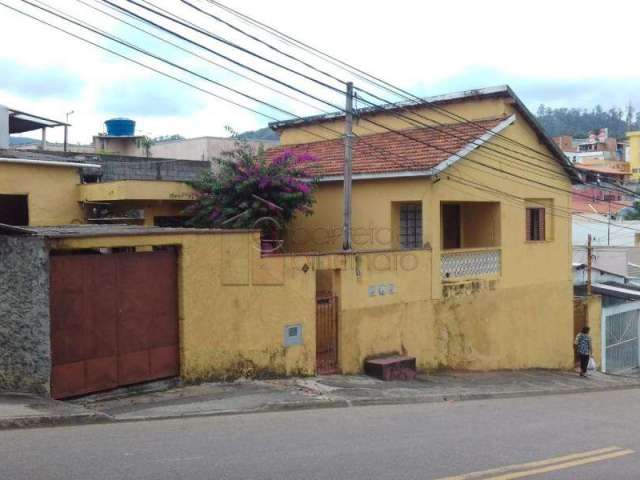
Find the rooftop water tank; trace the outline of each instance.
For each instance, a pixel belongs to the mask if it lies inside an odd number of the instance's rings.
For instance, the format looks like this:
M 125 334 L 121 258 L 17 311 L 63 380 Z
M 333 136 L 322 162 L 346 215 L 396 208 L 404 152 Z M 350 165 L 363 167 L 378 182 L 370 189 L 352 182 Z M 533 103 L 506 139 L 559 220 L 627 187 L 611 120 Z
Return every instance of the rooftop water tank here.
M 135 131 L 135 121 L 130 119 L 122 118 L 114 118 L 106 121 L 105 122 L 108 137 L 109 136 L 133 136 Z

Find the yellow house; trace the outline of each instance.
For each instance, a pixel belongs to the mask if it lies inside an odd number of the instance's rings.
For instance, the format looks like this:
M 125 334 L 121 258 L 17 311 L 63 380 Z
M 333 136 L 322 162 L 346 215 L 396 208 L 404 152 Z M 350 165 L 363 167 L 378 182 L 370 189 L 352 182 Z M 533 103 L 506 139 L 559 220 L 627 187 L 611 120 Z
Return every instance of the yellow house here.
M 573 336 L 571 262 L 571 185 L 579 178 L 573 167 L 509 87 L 498 87 L 433 97 L 421 103 L 359 110 L 354 123 L 352 225 L 354 253 L 399 252 L 409 256 L 406 265 L 416 265 L 409 275 L 408 268 L 382 260 L 382 265 L 370 264 L 360 276 L 345 275 L 345 271 L 318 277 L 318 291 L 331 291 L 339 300 L 336 366 L 344 372 L 359 371 L 365 358 L 391 352 L 413 355 L 422 368 L 444 367 L 482 369 L 547 367 L 566 368 L 573 364 L 572 340 Z M 315 155 L 314 173 L 320 178 L 313 215 L 296 219 L 284 238 L 287 252 L 339 252 L 342 242 L 342 188 L 344 115 L 334 114 L 271 124 L 280 134 L 281 148 L 269 151 L 272 156 L 287 150 Z
M 640 131 L 636 131 L 634 132 L 628 132 L 627 136 L 629 140 L 629 149 L 630 155 L 629 162 L 631 167 L 632 179 L 637 182 L 640 178 Z
M 89 157 L 63 157 L 44 153 L 24 152 L 6 150 L 0 153 L 0 223 L 22 226 L 37 226 L 94 223 L 124 223 L 148 226 L 180 226 L 185 218 L 183 211 L 195 198 L 195 192 L 188 182 L 198 177 L 203 170 L 209 168 L 209 162 L 188 161 L 167 159 L 153 160 L 131 157 L 111 157 L 107 156 Z
M 259 232 L 110 225 L 18 228 L 0 224 L 0 277 L 10 292 L 0 304 L 0 318 L 8 319 L 0 337 L 7 354 L 0 359 L 0 388 L 43 392 L 61 398 L 174 375 L 193 381 L 238 376 L 361 372 L 366 359 L 391 355 L 414 356 L 418 368 L 495 369 L 549 368 L 564 369 L 573 367 L 573 291 L 571 265 L 571 185 L 579 176 L 508 86 L 434 97 L 421 104 L 359 111 L 354 127 L 353 190 L 353 250 L 341 252 L 343 117 L 337 114 L 274 124 L 284 146 L 269 152 L 273 156 L 287 149 L 315 154 L 319 183 L 313 215 L 296 219 L 286 232 L 284 252 L 262 253 Z M 113 178 L 93 184 L 81 184 L 76 168 L 45 166 L 47 172 L 68 172 L 60 184 L 66 194 L 58 199 L 49 183 L 29 183 L 24 174 L 0 185 L 0 193 L 34 192 L 30 218 L 40 223 L 69 223 L 73 215 L 104 204 L 119 208 L 145 208 L 144 222 L 161 215 L 161 205 L 176 209 L 193 195 L 183 182 Z M 69 211 L 55 218 L 55 210 Z

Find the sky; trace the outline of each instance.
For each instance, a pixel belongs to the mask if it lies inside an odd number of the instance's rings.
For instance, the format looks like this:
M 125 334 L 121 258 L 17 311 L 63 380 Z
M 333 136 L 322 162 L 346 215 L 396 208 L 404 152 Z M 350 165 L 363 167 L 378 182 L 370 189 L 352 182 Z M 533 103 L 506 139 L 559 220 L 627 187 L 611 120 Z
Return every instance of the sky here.
M 355 85 L 388 101 L 400 99 L 349 73 L 261 31 L 205 0 L 188 0 L 191 4 L 269 43 L 271 47 L 258 43 L 179 0 L 134 0 L 143 5 L 153 5 L 179 17 L 182 25 L 144 10 L 128 0 L 109 0 L 178 34 L 182 39 L 125 15 L 101 0 L 28 0 L 33 4 L 54 8 L 63 18 L 56 17 L 21 0 L 0 0 L 6 5 L 38 17 L 133 60 L 175 77 L 169 78 L 26 17 L 0 4 L 0 105 L 64 121 L 69 114 L 71 143 L 89 143 L 93 134 L 104 131 L 104 121 L 117 116 L 135 119 L 137 133 L 152 136 L 180 134 L 186 137 L 227 135 L 226 126 L 239 132 L 265 127 L 269 121 L 315 114 L 343 107 L 342 81 L 354 81 Z M 502 1 L 432 0 L 363 1 L 325 0 L 316 3 L 297 0 L 222 0 L 224 4 L 375 76 L 422 97 L 508 83 L 534 112 L 540 104 L 556 107 L 579 107 L 640 105 L 640 63 L 637 59 L 639 2 L 575 0 Z M 64 20 L 72 17 L 145 51 L 136 51 Z M 48 140 L 61 141 L 62 128 L 49 131 Z M 248 51 L 281 64 L 285 69 L 259 59 Z M 287 52 L 296 59 L 280 55 L 271 46 Z M 185 26 L 189 24 L 212 36 L 205 35 Z M 235 70 L 250 78 L 242 78 L 227 69 Z M 246 51 L 222 42 L 234 42 Z M 310 69 L 301 62 L 315 66 L 319 71 Z M 247 107 L 230 104 L 219 97 Z

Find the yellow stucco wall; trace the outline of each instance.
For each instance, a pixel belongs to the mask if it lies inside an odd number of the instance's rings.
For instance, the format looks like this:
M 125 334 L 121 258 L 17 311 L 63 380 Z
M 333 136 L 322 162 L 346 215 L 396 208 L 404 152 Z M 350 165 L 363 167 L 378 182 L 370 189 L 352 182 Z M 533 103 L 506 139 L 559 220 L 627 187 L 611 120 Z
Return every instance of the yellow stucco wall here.
M 119 181 L 105 182 L 80 185 L 78 191 L 78 199 L 82 201 L 105 202 L 123 200 L 153 200 L 157 201 L 166 200 L 178 201 L 177 200 L 187 201 L 195 199 L 195 190 L 185 182 L 170 181 L 134 180 L 121 180 Z
M 77 223 L 84 223 L 85 215 L 78 202 L 76 190 L 80 180 L 77 168 L 67 167 L 23 164 L 1 162 L 0 167 L 0 194 L 28 195 L 29 219 L 29 224 L 33 226 L 55 225 Z
M 65 249 L 136 246 L 142 248 L 152 245 L 176 245 L 180 247 L 179 260 L 179 298 L 181 362 L 181 376 L 187 380 L 261 375 L 310 374 L 315 373 L 315 276 L 312 271 L 304 272 L 302 266 L 289 263 L 287 272 L 282 257 L 262 258 L 256 249 L 258 234 L 243 233 L 201 234 L 156 235 L 68 239 L 57 241 L 54 247 Z M 283 343 L 285 326 L 296 324 L 303 325 L 303 345 L 285 347 Z
M 627 134 L 629 141 L 630 152 L 630 156 L 629 161 L 632 174 L 632 178 L 636 181 L 640 179 L 640 130 L 635 132 L 628 132 Z

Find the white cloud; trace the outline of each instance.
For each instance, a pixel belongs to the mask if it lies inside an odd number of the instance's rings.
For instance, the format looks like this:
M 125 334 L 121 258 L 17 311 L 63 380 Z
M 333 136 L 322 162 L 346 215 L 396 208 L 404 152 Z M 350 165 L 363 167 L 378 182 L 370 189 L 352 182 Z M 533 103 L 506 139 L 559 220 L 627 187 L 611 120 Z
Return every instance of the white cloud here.
M 640 79 L 640 63 L 633 61 L 640 7 L 634 2 L 612 0 L 604 6 L 600 0 L 517 2 L 503 0 L 428 2 L 417 0 L 353 2 L 326 0 L 322 2 L 226 0 L 228 4 L 289 34 L 394 83 L 422 94 L 435 94 L 450 89 L 485 86 L 489 83 L 513 83 L 534 110 L 539 102 L 587 105 L 591 103 L 618 104 L 634 97 L 635 85 Z M 89 141 L 91 135 L 102 129 L 102 123 L 109 115 L 132 115 L 141 131 L 155 135 L 179 133 L 186 136 L 225 135 L 224 126 L 229 124 L 239 131 L 263 127 L 268 120 L 166 79 L 30 20 L 0 6 L 0 65 L 19 64 L 14 68 L 27 77 L 21 85 L 0 80 L 0 103 L 48 117 L 64 119 L 64 113 L 73 109 L 71 141 Z M 55 7 L 82 18 L 106 30 L 125 37 L 202 74 L 269 101 L 299 116 L 318 112 L 150 38 L 72 0 L 44 0 Z M 174 29 L 217 51 L 339 105 L 343 102 L 339 95 L 184 28 L 172 24 Z M 333 81 L 244 38 L 213 20 L 189 9 L 177 0 L 153 0 L 155 4 L 172 11 L 215 32 L 293 68 L 337 86 Z M 173 74 L 209 90 L 279 118 L 287 117 L 201 80 L 174 70 Z M 327 71 L 366 87 L 360 80 L 297 50 L 292 50 L 297 56 L 322 65 Z M 206 51 L 181 43 L 204 56 L 235 69 L 241 69 Z M 191 0 L 198 5 L 249 28 L 201 0 Z M 17 0 L 3 0 L 19 9 L 38 12 Z M 74 92 L 58 88 L 65 74 Z M 70 28 L 84 37 L 98 38 L 76 27 Z M 611 19 L 604 25 L 593 20 L 604 16 Z M 250 30 L 258 36 L 275 41 L 263 32 Z M 63 133 L 52 131 L 49 138 L 59 139 Z M 332 108 L 307 99 L 323 110 Z M 144 55 L 127 53 L 142 61 Z M 129 8 L 136 8 L 121 0 L 115 0 Z M 157 20 L 161 25 L 172 25 L 165 20 Z M 160 66 L 157 61 L 143 61 Z M 37 71 L 40 79 L 32 78 Z

